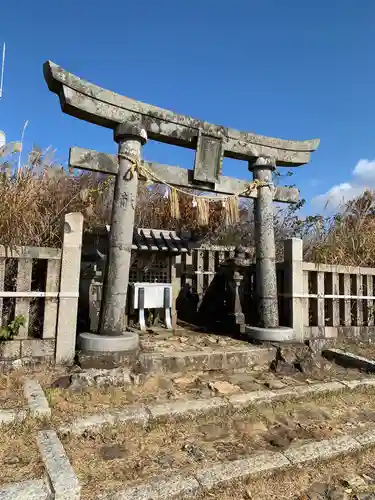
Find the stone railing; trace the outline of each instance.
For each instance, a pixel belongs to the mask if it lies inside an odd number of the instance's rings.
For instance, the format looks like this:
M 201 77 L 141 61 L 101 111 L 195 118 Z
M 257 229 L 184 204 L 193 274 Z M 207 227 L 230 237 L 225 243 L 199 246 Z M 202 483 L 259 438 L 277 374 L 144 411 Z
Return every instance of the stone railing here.
M 314 337 L 324 337 L 328 338 L 362 336 L 369 337 L 375 333 L 374 320 L 374 283 L 375 269 L 371 268 L 321 264 L 307 262 L 303 262 L 303 244 L 301 239 L 292 239 L 285 241 L 284 253 L 285 259 L 283 266 L 284 278 L 280 284 L 280 292 L 283 304 L 282 311 L 287 318 L 288 322 L 303 339 Z
M 0 342 L 0 361 L 24 358 L 52 358 L 58 362 L 73 361 L 75 351 L 77 312 L 79 292 L 83 216 L 79 213 L 72 213 L 65 216 L 63 244 L 61 249 L 55 248 L 17 247 L 8 248 L 0 246 L 0 319 L 2 327 L 9 329 L 10 322 L 16 318 L 24 320 L 24 324 L 11 339 Z

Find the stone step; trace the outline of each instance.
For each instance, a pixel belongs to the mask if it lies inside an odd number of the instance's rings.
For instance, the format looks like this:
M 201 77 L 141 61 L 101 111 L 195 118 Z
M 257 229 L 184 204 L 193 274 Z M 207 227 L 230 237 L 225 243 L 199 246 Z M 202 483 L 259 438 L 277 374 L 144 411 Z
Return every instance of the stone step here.
M 182 351 L 168 350 L 156 352 L 145 352 L 141 353 L 139 359 L 140 371 L 144 373 L 174 373 L 188 371 L 226 370 L 256 367 L 265 368 L 269 366 L 276 354 L 276 349 L 271 347 L 255 347 L 232 347 L 225 349 L 213 349 L 201 351 Z
M 286 387 L 278 390 L 262 390 L 247 392 L 230 393 L 222 397 L 214 397 L 203 399 L 172 400 L 151 404 L 130 405 L 109 409 L 101 413 L 92 414 L 74 420 L 67 425 L 60 426 L 59 432 L 65 435 L 72 433 L 78 435 L 88 432 L 99 432 L 103 426 L 126 423 L 152 427 L 162 422 L 164 423 L 176 420 L 180 421 L 217 415 L 224 417 L 251 408 L 288 401 L 288 402 L 302 400 L 305 404 L 312 400 L 327 395 L 333 396 L 344 392 L 373 390 L 375 393 L 375 377 L 370 377 L 361 379 L 337 382 L 328 382 Z
M 127 466 L 123 463 L 127 447 L 117 443 L 100 445 L 100 460 L 93 460 L 91 449 L 85 456 L 90 463 L 77 456 L 77 450 L 73 451 L 70 445 L 65 442 L 65 449 L 73 464 L 77 460 L 76 472 L 81 479 L 81 500 L 95 499 L 102 500 L 161 500 L 199 498 L 203 500 L 216 498 L 220 500 L 238 498 L 256 498 L 260 500 L 269 500 L 271 491 L 263 491 L 263 495 L 252 496 L 256 481 L 272 474 L 274 489 L 283 474 L 293 474 L 294 478 L 300 474 L 301 469 L 313 468 L 312 477 L 316 476 L 316 463 L 330 467 L 330 461 L 349 460 L 354 455 L 360 458 L 368 452 L 373 453 L 375 445 L 375 427 L 362 435 L 345 434 L 331 439 L 315 440 L 303 444 L 299 443 L 289 449 L 278 451 L 254 452 L 233 460 L 206 462 L 193 445 L 188 444 L 185 448 L 186 453 L 196 453 L 196 458 L 193 466 L 187 460 L 186 467 L 174 471 L 167 457 L 163 457 L 155 451 L 153 457 L 160 455 L 161 466 L 139 480 L 133 478 Z M 90 479 L 90 466 L 96 468 L 94 485 Z M 241 490 L 244 494 L 246 489 L 248 496 L 233 495 L 233 489 Z M 128 476 L 129 481 L 120 482 L 119 470 L 122 478 Z M 334 497 L 345 500 L 348 496 Z M 273 496 L 272 498 L 287 498 L 284 496 Z M 98 490 L 102 492 L 99 496 L 94 495 Z M 229 488 L 232 496 L 226 496 Z M 135 461 L 139 465 L 137 458 L 132 457 Z M 375 480 L 374 472 L 371 479 Z M 295 495 L 288 498 L 295 499 Z M 299 484 L 295 484 L 296 490 Z
M 204 408 L 199 400 L 189 409 L 189 402 L 180 402 L 180 408 L 160 404 L 141 408 L 131 415 L 130 409 L 99 422 L 91 418 L 91 425 L 79 428 L 77 421 L 69 431 L 60 429 L 58 433 L 75 471 L 82 480 L 82 499 L 93 498 L 93 487 L 107 494 L 116 484 L 116 490 L 124 490 L 122 494 L 112 498 L 140 500 L 144 499 L 189 498 L 198 491 L 210 493 L 229 487 L 233 483 L 245 480 L 265 472 L 277 472 L 310 464 L 315 461 L 330 460 L 353 453 L 361 452 L 375 445 L 375 391 L 373 379 L 367 387 L 362 383 L 362 389 L 352 381 L 345 389 L 331 386 L 330 390 L 320 392 L 288 397 L 280 390 L 281 401 L 276 403 L 277 397 L 248 402 L 240 407 L 231 406 L 226 399 L 215 398 Z M 95 484 L 87 480 L 95 469 Z

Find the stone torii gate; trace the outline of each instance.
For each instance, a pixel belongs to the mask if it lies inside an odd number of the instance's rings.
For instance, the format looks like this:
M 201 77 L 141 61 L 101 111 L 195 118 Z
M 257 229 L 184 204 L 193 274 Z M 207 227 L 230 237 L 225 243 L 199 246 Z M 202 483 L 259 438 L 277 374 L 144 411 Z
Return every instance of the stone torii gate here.
M 204 122 L 128 98 L 97 86 L 75 76 L 48 60 L 44 65 L 44 73 L 49 89 L 60 97 L 62 111 L 77 118 L 114 130 L 114 139 L 118 144 L 118 157 L 77 147 L 70 150 L 70 166 L 78 168 L 112 174 L 116 176 L 109 247 L 100 318 L 100 335 L 85 334 L 82 347 L 90 351 L 124 351 L 138 347 L 138 338 L 126 331 L 125 316 L 138 177 L 129 158 L 141 161 L 141 146 L 151 139 L 196 150 L 194 170 L 143 162 L 159 178 L 171 185 L 208 191 L 227 195 L 236 194 L 255 199 L 256 277 L 257 295 L 259 302 L 261 325 L 248 330 L 251 336 L 265 340 L 284 340 L 293 337 L 293 330 L 279 328 L 276 274 L 273 211 L 273 201 L 296 203 L 300 194 L 296 188 L 278 187 L 272 190 L 272 173 L 277 166 L 295 167 L 308 163 L 311 153 L 317 149 L 320 140 L 292 141 L 262 136 Z M 249 182 L 221 175 L 223 156 L 247 161 L 256 182 L 255 189 L 249 190 Z

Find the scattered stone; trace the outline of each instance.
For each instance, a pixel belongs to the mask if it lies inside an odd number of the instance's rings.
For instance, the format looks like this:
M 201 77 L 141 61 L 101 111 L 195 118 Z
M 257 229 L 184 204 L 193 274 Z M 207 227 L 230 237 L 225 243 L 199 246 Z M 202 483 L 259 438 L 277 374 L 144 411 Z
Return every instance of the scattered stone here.
M 140 386 L 144 384 L 146 379 L 146 375 L 142 373 L 137 373 L 133 371 L 130 374 L 130 378 L 133 385 L 136 386 Z
M 173 380 L 174 383 L 178 385 L 185 386 L 191 385 L 196 383 L 199 376 L 198 374 L 190 374 L 192 375 L 188 375 L 181 377 L 179 377 Z
M 309 500 L 326 500 L 329 487 L 329 485 L 328 484 L 316 482 L 317 483 L 313 483 L 309 489 L 305 494 L 305 498 Z
M 255 391 L 260 389 L 260 386 L 254 378 L 254 377 L 246 373 L 236 373 L 234 374 L 229 376 L 228 379 L 229 382 L 235 385 L 238 385 L 243 391 L 250 392 Z
M 185 451 L 190 455 L 196 460 L 198 461 L 202 461 L 205 457 L 205 455 L 203 451 L 196 445 L 192 443 L 185 443 L 182 448 Z
M 185 343 L 190 339 L 187 337 L 179 337 L 178 339 L 180 343 Z
M 220 347 L 224 347 L 228 345 L 228 342 L 226 340 L 222 339 L 218 339 L 217 343 Z
M 159 465 L 164 468 L 170 468 L 173 466 L 174 462 L 173 458 L 168 455 L 162 454 L 160 455 L 158 455 L 155 460 L 158 464 Z
M 157 392 L 160 386 L 159 381 L 160 383 L 160 377 L 156 376 L 151 376 L 147 378 L 143 382 L 142 387 L 143 391 L 148 392 Z
M 367 483 L 364 478 L 358 475 L 353 475 L 341 481 L 342 485 L 346 488 L 349 488 L 353 490 L 360 490 L 366 487 Z
M 281 360 L 280 360 L 276 362 L 271 364 L 271 368 L 275 373 L 288 375 L 296 373 L 296 369 L 293 365 Z
M 71 375 L 66 375 L 68 376 L 64 376 L 60 377 L 53 382 L 50 387 L 50 388 L 63 389 L 67 389 L 70 387 L 71 383 Z
M 268 431 L 268 427 L 264 423 L 260 421 L 256 422 L 248 422 L 240 420 L 238 420 L 233 422 L 233 425 L 237 431 L 241 434 L 246 435 L 252 437 L 259 434 L 264 434 Z
M 92 369 L 94 368 L 75 373 L 71 375 L 71 383 L 70 388 L 73 390 L 78 390 L 85 387 L 96 386 L 122 386 L 131 384 L 130 370 L 126 368 L 117 368 L 112 370 L 100 369 Z
M 234 385 L 228 382 L 224 381 L 218 381 L 214 382 L 209 382 L 208 387 L 212 390 L 219 394 L 223 394 L 224 395 L 229 394 L 233 394 L 239 392 L 241 392 L 241 388 L 237 385 Z
M 298 437 L 296 432 L 292 429 L 284 425 L 276 425 L 267 437 L 267 441 L 274 447 L 284 450 L 288 448 L 293 441 Z
M 203 345 L 209 347 L 207 346 L 212 346 L 213 344 L 217 344 L 217 339 L 212 337 L 207 337 L 205 340 L 204 338 Z
M 119 444 L 115 444 L 111 445 L 105 445 L 100 448 L 100 455 L 102 459 L 107 461 L 112 460 L 121 459 L 128 455 L 128 450 L 123 446 Z
M 283 383 L 279 380 L 276 379 L 272 380 L 272 379 L 265 382 L 265 386 L 272 390 L 280 390 L 286 387 L 284 383 Z
M 199 427 L 199 432 L 203 434 L 205 442 L 206 441 L 214 441 L 220 439 L 227 438 L 229 434 L 229 430 L 228 429 L 225 425 L 219 426 L 215 424 L 205 424 Z
M 351 494 L 351 490 L 346 491 L 346 490 L 341 487 L 336 487 L 328 489 L 327 498 L 329 500 L 349 500 L 351 497 L 350 492 Z

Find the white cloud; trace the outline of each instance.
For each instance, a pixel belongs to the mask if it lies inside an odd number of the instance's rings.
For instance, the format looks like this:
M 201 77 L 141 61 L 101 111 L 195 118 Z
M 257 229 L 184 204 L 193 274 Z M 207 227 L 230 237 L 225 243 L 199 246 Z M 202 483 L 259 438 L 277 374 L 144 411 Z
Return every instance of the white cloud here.
M 335 185 L 325 193 L 318 196 L 312 199 L 312 205 L 317 209 L 321 209 L 325 207 L 336 210 L 346 202 L 360 195 L 365 189 L 375 189 L 375 160 L 360 159 L 352 171 L 352 180 L 348 182 L 344 182 L 340 184 Z
M 355 167 L 353 171 L 353 175 L 358 181 L 363 183 L 367 185 L 375 186 L 375 159 L 371 161 L 363 159 L 361 159 Z

